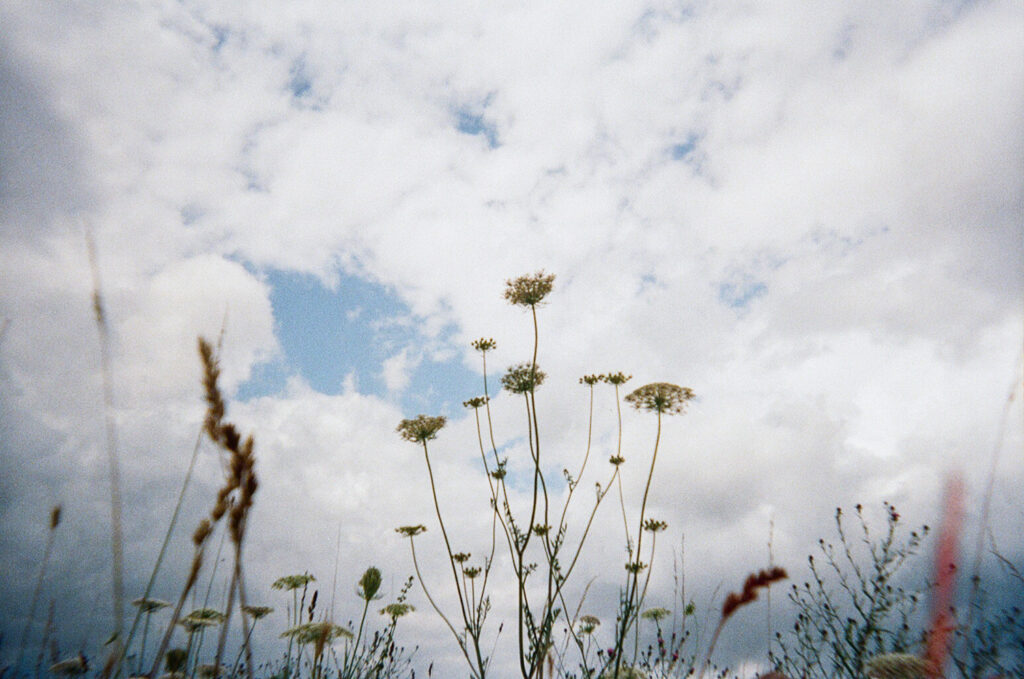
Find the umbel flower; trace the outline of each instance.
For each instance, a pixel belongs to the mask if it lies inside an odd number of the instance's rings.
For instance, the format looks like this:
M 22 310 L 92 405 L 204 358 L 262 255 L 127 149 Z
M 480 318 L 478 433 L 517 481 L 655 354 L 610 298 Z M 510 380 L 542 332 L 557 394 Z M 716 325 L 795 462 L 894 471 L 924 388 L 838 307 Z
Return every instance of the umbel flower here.
M 132 601 L 132 604 L 140 609 L 143 613 L 150 613 L 172 605 L 168 602 L 156 599 L 146 598 L 139 598 Z
M 426 531 L 426 526 L 422 525 L 406 526 L 402 526 L 395 529 L 395 531 L 403 535 L 403 536 L 411 538 L 421 533 Z
M 281 638 L 291 637 L 299 644 L 322 643 L 330 643 L 340 637 L 350 639 L 354 638 L 353 633 L 347 629 L 332 623 L 325 621 L 323 622 L 311 622 L 291 627 L 281 634 Z
M 555 274 L 545 274 L 543 270 L 534 274 L 521 276 L 513 280 L 506 281 L 505 299 L 515 305 L 530 307 L 534 307 L 542 301 L 552 290 L 552 285 L 555 278 Z
M 447 419 L 443 416 L 439 416 L 433 417 L 421 414 L 415 418 L 402 420 L 396 429 L 403 439 L 410 442 L 421 443 L 436 438 L 437 432 L 445 426 Z
M 651 620 L 657 623 L 671 614 L 671 611 L 662 607 L 655 607 L 644 611 L 640 616 L 644 619 Z
M 533 365 L 528 363 L 524 363 L 510 367 L 506 373 L 501 379 L 503 387 L 510 392 L 519 394 L 532 393 L 536 387 L 543 383 L 547 374 L 541 371 Z
M 305 573 L 294 575 L 284 576 L 276 580 L 272 585 L 272 589 L 291 591 L 305 586 L 310 582 L 317 580 L 312 574 Z
M 628 394 L 625 398 L 626 402 L 630 403 L 637 409 L 643 409 L 668 414 L 676 414 L 684 412 L 687 402 L 693 398 L 694 394 L 690 388 L 677 386 L 669 383 L 659 382 L 645 385 Z
M 389 616 L 394 620 L 416 610 L 411 604 L 400 602 L 389 604 L 380 610 L 380 614 Z
M 492 338 L 480 338 L 472 342 L 471 346 L 478 351 L 485 352 L 496 348 L 496 341 Z
M 667 522 L 653 519 L 648 519 L 644 522 L 643 529 L 650 532 L 655 533 L 665 530 L 668 526 Z
M 254 619 L 258 620 L 268 615 L 274 611 L 274 609 L 266 606 L 247 605 L 242 607 L 243 611 Z

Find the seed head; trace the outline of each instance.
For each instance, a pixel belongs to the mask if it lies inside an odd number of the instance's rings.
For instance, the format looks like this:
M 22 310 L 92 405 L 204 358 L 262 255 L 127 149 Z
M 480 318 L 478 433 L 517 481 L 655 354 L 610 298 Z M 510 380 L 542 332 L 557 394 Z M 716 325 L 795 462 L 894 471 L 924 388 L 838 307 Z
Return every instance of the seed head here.
M 308 583 L 316 581 L 316 578 L 308 572 L 303 574 L 289 575 L 278 578 L 272 585 L 272 589 L 284 590 L 289 591 L 297 589 L 301 587 L 305 587 Z
M 468 553 L 460 552 L 453 555 L 452 558 L 455 562 L 460 563 L 460 564 L 466 562 L 472 555 Z
M 668 526 L 667 522 L 653 519 L 648 519 L 644 522 L 643 529 L 655 533 L 665 530 Z
M 138 598 L 132 601 L 133 605 L 139 608 L 143 612 L 150 613 L 172 605 L 168 602 L 156 599 L 144 598 Z
M 625 568 L 629 573 L 636 574 L 642 571 L 647 568 L 647 564 L 639 561 L 634 562 L 629 562 L 625 564 Z
M 637 389 L 626 396 L 625 400 L 630 403 L 637 409 L 645 409 L 667 414 L 676 414 L 684 412 L 686 403 L 695 396 L 691 389 L 668 383 L 659 382 L 646 385 Z
M 360 598 L 367 602 L 375 598 L 380 588 L 382 580 L 381 572 L 375 567 L 369 567 L 359 580 L 357 592 Z
M 393 603 L 389 604 L 380 610 L 380 614 L 389 616 L 394 620 L 407 614 L 414 611 L 416 609 L 410 604 L 401 602 L 399 603 Z
M 631 379 L 633 375 L 626 375 L 620 371 L 616 373 L 611 373 L 601 376 L 604 380 L 606 382 L 613 385 L 622 385 Z
M 496 348 L 496 341 L 492 338 L 481 338 L 473 341 L 471 344 L 473 348 L 481 352 L 485 352 Z
M 295 626 L 288 629 L 280 635 L 283 639 L 290 637 L 300 644 L 318 644 L 329 643 L 341 637 L 349 639 L 355 638 L 352 632 L 344 628 L 329 622 L 311 622 Z
M 51 531 L 55 529 L 60 524 L 62 509 L 62 505 L 55 505 L 51 510 L 50 516 L 49 527 Z
M 528 363 L 524 363 L 509 368 L 507 372 L 501 379 L 503 387 L 510 392 L 519 394 L 532 393 L 537 386 L 541 385 L 546 377 L 546 373 L 541 371 L 533 365 Z
M 264 606 L 246 605 L 241 607 L 243 611 L 255 620 L 258 620 L 272 613 L 274 609 L 270 607 Z
M 477 409 L 483 406 L 488 403 L 489 399 L 483 396 L 478 396 L 463 402 L 463 406 L 468 408 Z
M 553 282 L 555 278 L 555 274 L 545 274 L 543 270 L 531 275 L 525 275 L 512 280 L 506 281 L 505 299 L 515 305 L 530 307 L 534 307 L 538 304 L 551 292 Z
M 592 374 L 580 378 L 580 384 L 585 384 L 589 386 L 592 386 L 605 378 L 605 376 L 597 374 Z
M 661 607 L 656 607 L 644 611 L 641 615 L 642 618 L 656 622 L 657 623 L 672 613 L 668 609 Z
M 470 579 L 474 579 L 476 577 L 481 573 L 481 569 L 478 567 L 468 567 L 463 569 L 463 572 L 466 577 Z
M 443 416 L 439 416 L 433 417 L 421 414 L 414 419 L 406 419 L 401 421 L 396 430 L 401 436 L 405 440 L 416 443 L 421 443 L 436 438 L 437 432 L 445 426 L 447 419 Z
M 403 535 L 403 536 L 411 538 L 427 530 L 424 525 L 415 525 L 413 526 L 402 526 L 395 529 L 395 531 Z
M 615 466 L 619 466 L 625 462 L 625 458 L 618 455 L 614 455 L 609 458 L 609 462 Z

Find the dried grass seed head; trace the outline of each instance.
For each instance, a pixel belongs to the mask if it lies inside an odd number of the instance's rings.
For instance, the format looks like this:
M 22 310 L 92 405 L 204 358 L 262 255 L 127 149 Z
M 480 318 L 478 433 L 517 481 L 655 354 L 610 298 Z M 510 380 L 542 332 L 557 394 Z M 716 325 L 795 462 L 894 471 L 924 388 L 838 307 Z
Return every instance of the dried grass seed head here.
M 658 382 L 645 385 L 635 390 L 626 396 L 625 400 L 639 410 L 649 410 L 666 414 L 677 414 L 685 411 L 686 403 L 694 397 L 693 390 L 670 383 Z
M 506 289 L 503 297 L 512 304 L 521 306 L 534 307 L 538 304 L 551 292 L 555 278 L 555 274 L 546 274 L 541 270 L 534 274 L 521 276 L 513 280 L 506 281 Z
M 519 394 L 532 393 L 536 388 L 542 384 L 546 377 L 546 374 L 533 364 L 527 363 L 523 363 L 518 365 L 510 367 L 506 373 L 501 379 L 503 387 L 510 392 Z
M 58 504 L 52 508 L 50 513 L 49 528 L 51 531 L 56 529 L 59 525 L 61 520 L 62 506 Z
M 402 420 L 396 429 L 403 439 L 410 442 L 421 443 L 436 438 L 437 432 L 445 426 L 446 422 L 446 417 L 442 416 L 429 416 L 421 414 L 415 418 Z

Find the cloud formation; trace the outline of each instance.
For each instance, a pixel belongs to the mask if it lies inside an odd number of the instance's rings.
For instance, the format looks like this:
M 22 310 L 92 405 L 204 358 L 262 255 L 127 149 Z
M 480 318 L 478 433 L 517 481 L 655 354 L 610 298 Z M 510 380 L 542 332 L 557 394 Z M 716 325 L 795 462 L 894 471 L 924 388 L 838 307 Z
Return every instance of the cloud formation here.
M 686 536 L 687 562 L 732 584 L 764 561 L 768 521 L 775 521 L 776 558 L 797 566 L 829 527 L 835 505 L 897 503 L 913 523 L 932 522 L 946 471 L 962 469 L 976 507 L 993 449 L 1002 451 L 990 525 L 1009 557 L 1024 554 L 1013 527 L 1024 507 L 1021 427 L 999 425 L 1008 393 L 1017 384 L 1009 422 L 1020 422 L 1021 307 L 1024 284 L 1024 127 L 1024 10 L 1013 1 L 834 4 L 662 2 L 353 6 L 310 0 L 262 6 L 194 0 L 111 6 L 7 4 L 0 10 L 0 276 L 3 459 L 0 558 L 6 573 L 29 573 L 40 553 L 48 506 L 63 501 L 68 519 L 52 583 L 70 639 L 82 632 L 108 578 L 102 397 L 84 233 L 94 235 L 113 340 L 113 379 L 124 472 L 129 591 L 143 587 L 201 422 L 195 337 L 223 337 L 224 385 L 234 395 L 270 365 L 281 372 L 280 389 L 251 388 L 229 413 L 256 436 L 262 485 L 249 549 L 254 590 L 285 573 L 313 569 L 324 584 L 340 550 L 339 601 L 365 566 L 385 563 L 395 591 L 412 565 L 393 526 L 430 520 L 432 505 L 417 452 L 393 432 L 410 408 L 453 418 L 437 446 L 441 493 L 462 541 L 481 554 L 489 525 L 473 422 L 459 410 L 467 374 L 481 372 L 470 340 L 496 337 L 488 378 L 530 356 L 530 317 L 500 301 L 504 279 L 543 268 L 559 276 L 540 318 L 541 365 L 550 375 L 538 398 L 552 475 L 577 464 L 586 440 L 586 398 L 578 376 L 610 370 L 691 386 L 699 400 L 666 430 L 651 509 Z M 311 276 L 332 293 L 359 279 L 361 304 L 378 290 L 382 315 L 345 310 L 352 332 L 388 357 L 318 391 L 279 324 L 303 319 L 272 304 L 283 274 Z M 636 493 L 651 443 L 651 421 L 631 411 L 625 415 L 626 483 Z M 424 661 L 458 667 L 440 623 L 423 609 L 408 624 Z M 203 447 L 183 522 L 190 527 L 206 510 L 221 473 L 213 449 Z M 494 400 L 496 432 L 516 468 L 523 427 L 520 403 L 505 393 Z M 27 576 L 4 593 L 3 636 L 20 635 L 31 585 Z M 603 465 L 615 444 L 615 407 L 607 390 L 597 396 L 595 438 Z M 176 538 L 158 595 L 171 598 L 188 557 L 185 534 Z M 619 544 L 587 552 L 594 574 L 621 571 Z M 433 562 L 427 580 L 443 591 L 442 562 Z M 656 592 L 671 592 L 667 553 Z M 415 332 L 387 334 L 386 323 L 415 325 Z M 602 508 L 601 520 L 618 531 L 614 507 Z M 372 390 L 354 374 L 374 375 L 385 389 Z M 594 602 L 615 601 L 614 582 Z M 707 596 L 719 581 L 704 580 L 697 590 Z

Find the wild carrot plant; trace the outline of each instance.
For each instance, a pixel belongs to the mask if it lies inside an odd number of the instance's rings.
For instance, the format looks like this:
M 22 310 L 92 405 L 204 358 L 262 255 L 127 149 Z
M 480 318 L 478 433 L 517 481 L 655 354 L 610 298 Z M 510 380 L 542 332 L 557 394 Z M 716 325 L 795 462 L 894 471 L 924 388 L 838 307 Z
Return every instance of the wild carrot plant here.
M 467 564 L 470 554 L 453 549 L 439 501 L 428 446 L 445 424 L 445 418 L 422 415 L 401 422 L 397 430 L 404 439 L 422 446 L 436 515 L 442 535 L 459 606 L 457 623 L 440 608 L 421 577 L 413 539 L 426 528 L 420 525 L 396 529 L 409 539 L 416 573 L 428 599 L 452 633 L 475 678 L 485 679 L 490 659 L 482 647 L 483 624 L 491 606 L 487 588 L 498 541 L 506 547 L 515 579 L 516 603 L 516 640 L 519 671 L 524 679 L 540 679 L 567 671 L 566 645 L 574 645 L 583 676 L 597 676 L 605 662 L 591 656 L 593 623 L 582 622 L 580 601 L 574 608 L 567 599 L 566 586 L 576 567 L 602 500 L 617 481 L 627 543 L 627 580 L 623 594 L 623 609 L 615 626 L 615 651 L 607 659 L 617 673 L 629 635 L 634 628 L 650 577 L 639 557 L 645 531 L 651 533 L 651 561 L 655 542 L 653 535 L 667 527 L 664 522 L 646 518 L 646 509 L 660 440 L 662 415 L 681 413 L 693 395 L 690 389 L 660 382 L 639 388 L 626 397 L 628 403 L 657 414 L 657 432 L 635 532 L 630 531 L 619 476 L 623 458 L 621 410 L 618 419 L 618 445 L 605 479 L 596 483 L 596 496 L 579 531 L 570 530 L 569 509 L 591 457 L 594 385 L 607 382 L 615 388 L 617 407 L 619 387 L 630 378 L 622 373 L 586 376 L 579 381 L 590 389 L 587 444 L 577 472 L 563 471 L 566 491 L 561 506 L 556 508 L 551 481 L 545 474 L 536 392 L 548 376 L 538 367 L 539 337 L 538 310 L 552 289 L 555 276 L 541 272 L 507 281 L 504 297 L 507 301 L 530 312 L 534 340 L 529 360 L 510 367 L 500 380 L 504 390 L 522 399 L 528 455 L 528 498 L 525 507 L 514 509 L 507 484 L 508 460 L 499 454 L 494 432 L 486 355 L 497 346 L 493 339 L 483 337 L 472 344 L 481 355 L 485 393 L 463 403 L 474 411 L 479 449 L 492 509 L 492 531 L 487 553 L 480 566 Z M 567 637 L 561 649 L 555 642 L 556 622 L 564 618 Z

